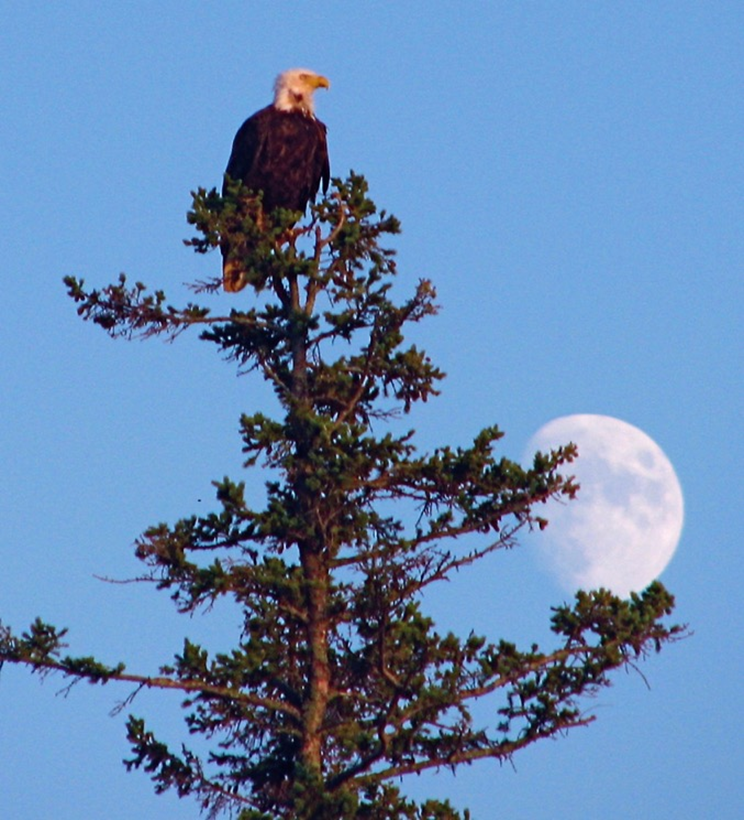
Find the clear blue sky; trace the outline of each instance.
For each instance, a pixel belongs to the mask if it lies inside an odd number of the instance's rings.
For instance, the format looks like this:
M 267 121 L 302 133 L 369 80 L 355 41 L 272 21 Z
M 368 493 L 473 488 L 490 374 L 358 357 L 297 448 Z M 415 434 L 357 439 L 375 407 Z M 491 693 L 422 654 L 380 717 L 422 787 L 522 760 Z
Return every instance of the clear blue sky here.
M 728 2 L 275 3 L 5 3 L 0 28 L 0 157 L 3 319 L 0 325 L 0 618 L 20 629 L 38 615 L 71 631 L 71 650 L 147 672 L 170 660 L 186 633 L 221 648 L 230 647 L 235 619 L 228 609 L 186 623 L 172 613 L 168 598 L 137 585 L 109 586 L 93 576 L 131 577 L 139 571 L 130 544 L 146 526 L 211 508 L 211 479 L 240 474 L 239 413 L 271 405 L 256 378 L 237 379 L 210 347 L 186 337 L 174 344 L 115 342 L 78 319 L 60 281 L 68 273 L 102 286 L 124 271 L 185 301 L 184 281 L 214 275 L 220 262 L 183 248 L 190 188 L 219 184 L 234 132 L 246 116 L 269 102 L 273 77 L 284 68 L 304 64 L 331 77 L 332 89 L 318 94 L 318 114 L 328 124 L 334 174 L 363 171 L 378 204 L 402 218 L 404 232 L 398 241 L 401 295 L 422 275 L 435 281 L 443 311 L 415 333 L 448 376 L 442 396 L 411 415 L 423 444 L 464 443 L 491 422 L 505 429 L 504 454 L 518 459 L 529 437 L 546 421 L 570 413 L 601 413 L 631 422 L 659 442 L 678 472 L 686 498 L 686 522 L 678 553 L 661 578 L 678 598 L 677 617 L 696 633 L 642 666 L 651 688 L 631 673 L 587 705 L 600 718 L 592 727 L 517 755 L 514 768 L 484 762 L 460 773 L 413 780 L 413 793 L 447 796 L 480 819 L 597 816 L 610 820 L 742 816 L 741 619 L 741 332 L 744 213 L 744 3 Z M 157 820 L 197 817 L 195 803 L 154 795 L 144 774 L 126 774 L 123 718 L 107 714 L 128 689 L 76 687 L 67 698 L 55 695 L 64 683 L 6 667 L 0 676 L 0 814 L 18 820 L 91 818 Z M 428 605 L 440 625 L 529 643 L 546 640 L 550 609 L 566 596 L 536 565 L 528 547 L 499 555 L 430 597 Z M 173 742 L 182 738 L 177 699 L 145 693 L 132 706 Z

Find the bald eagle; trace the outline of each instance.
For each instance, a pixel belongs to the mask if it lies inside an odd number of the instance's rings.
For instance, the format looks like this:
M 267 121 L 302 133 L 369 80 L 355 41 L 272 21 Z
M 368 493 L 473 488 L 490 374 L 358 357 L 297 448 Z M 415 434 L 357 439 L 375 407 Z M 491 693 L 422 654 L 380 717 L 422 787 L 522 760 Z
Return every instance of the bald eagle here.
M 330 174 L 325 125 L 315 117 L 313 94 L 317 88 L 330 88 L 329 80 L 307 69 L 291 69 L 279 75 L 275 84 L 273 103 L 257 112 L 245 121 L 236 134 L 225 173 L 223 197 L 227 191 L 228 179 L 239 180 L 254 192 L 263 192 L 262 206 L 266 213 L 278 208 L 304 212 L 309 201 L 314 199 L 322 181 L 323 193 L 327 191 Z M 246 285 L 245 273 L 239 258 L 232 258 L 229 243 L 223 243 L 221 247 L 223 258 L 223 286 L 226 291 L 237 292 Z

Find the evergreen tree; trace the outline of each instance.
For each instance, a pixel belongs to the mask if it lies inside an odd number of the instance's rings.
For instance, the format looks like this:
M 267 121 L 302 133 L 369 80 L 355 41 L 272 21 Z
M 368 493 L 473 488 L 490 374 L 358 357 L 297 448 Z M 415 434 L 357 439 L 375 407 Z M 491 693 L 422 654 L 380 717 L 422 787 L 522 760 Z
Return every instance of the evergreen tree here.
M 315 208 L 308 226 L 293 228 L 298 215 L 280 210 L 261 220 L 238 183 L 224 197 L 199 189 L 189 218 L 199 235 L 186 243 L 205 253 L 226 240 L 239 251 L 248 273 L 248 287 L 225 317 L 193 302 L 180 309 L 122 275 L 117 284 L 93 291 L 72 276 L 64 280 L 81 316 L 116 336 L 176 336 L 193 325 L 242 371 L 256 371 L 273 386 L 279 411 L 274 419 L 260 412 L 242 416 L 240 423 L 246 467 L 266 470 L 266 501 L 260 510 L 247 501 L 244 484 L 227 478 L 215 483 L 218 511 L 151 527 L 136 541 L 136 555 L 181 613 L 193 613 L 227 596 L 239 605 L 243 624 L 232 649 L 217 655 L 188 640 L 172 661 L 150 676 L 65 653 L 65 631 L 38 620 L 20 636 L 0 625 L 0 660 L 96 683 L 118 680 L 142 688 L 174 689 L 183 694 L 188 730 L 214 744 L 206 759 L 186 747 L 174 752 L 158 739 L 140 717 L 128 717 L 131 756 L 124 764 L 149 772 L 156 790 L 194 796 L 211 817 L 226 811 L 244 820 L 264 818 L 459 818 L 447 801 L 410 802 L 394 784 L 404 775 L 491 758 L 506 760 L 523 747 L 594 720 L 580 710 L 579 699 L 609 684 L 608 674 L 678 637 L 681 627 L 664 625 L 674 600 L 659 582 L 623 601 L 603 590 L 578 593 L 574 604 L 553 609 L 554 647 L 520 649 L 508 641 L 438 633 L 425 608 L 427 588 L 495 550 L 512 546 L 519 529 L 546 526 L 539 505 L 551 498 L 573 499 L 578 487 L 559 473 L 577 454 L 573 444 L 536 456 L 528 469 L 495 454 L 502 433 L 494 425 L 479 432 L 467 448 L 443 446 L 426 455 L 416 451 L 413 431 L 396 434 L 388 421 L 435 395 L 442 374 L 421 350 L 405 342 L 404 328 L 436 313 L 432 283 L 421 279 L 410 298 L 398 305 L 390 295 L 396 260 L 383 241 L 400 230 L 396 219 L 376 210 L 363 178 L 353 174 Z M 488 697 L 493 720 L 482 726 L 471 717 L 471 704 Z M 195 287 L 197 293 L 217 289 L 213 282 Z

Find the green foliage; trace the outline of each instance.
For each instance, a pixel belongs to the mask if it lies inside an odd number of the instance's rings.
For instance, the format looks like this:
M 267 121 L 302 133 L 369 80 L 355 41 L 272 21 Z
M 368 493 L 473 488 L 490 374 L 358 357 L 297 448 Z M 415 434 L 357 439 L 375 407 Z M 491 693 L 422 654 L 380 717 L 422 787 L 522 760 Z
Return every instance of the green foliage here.
M 5 661 L 28 664 L 35 672 L 44 675 L 53 671 L 60 671 L 76 679 L 85 679 L 92 683 L 105 683 L 112 678 L 121 679 L 126 666 L 122 663 L 112 667 L 101 663 L 90 657 L 79 657 L 61 656 L 61 652 L 67 645 L 63 642 L 67 629 L 59 630 L 37 618 L 28 631 L 23 633 L 19 638 L 13 635 L 12 631 L 0 623 L 0 668 Z
M 446 802 L 407 800 L 392 783 L 404 775 L 491 758 L 505 761 L 521 748 L 595 719 L 581 711 L 580 699 L 609 684 L 609 674 L 679 636 L 680 628 L 664 625 L 674 600 L 658 582 L 624 602 L 604 590 L 578 593 L 574 605 L 556 608 L 551 622 L 557 645 L 545 651 L 474 635 L 440 634 L 424 611 L 426 588 L 495 550 L 512 547 L 519 529 L 546 526 L 539 507 L 550 498 L 573 499 L 578 487 L 558 472 L 577 455 L 573 444 L 537 455 L 529 469 L 495 454 L 503 434 L 495 425 L 483 429 L 467 447 L 440 446 L 425 454 L 417 451 L 412 430 L 396 434 L 386 421 L 408 414 L 416 403 L 434 397 L 443 375 L 422 351 L 406 342 L 406 327 L 436 313 L 434 288 L 423 278 L 406 300 L 394 301 L 395 254 L 382 243 L 400 230 L 397 220 L 375 209 L 363 177 L 353 174 L 312 210 L 311 224 L 295 229 L 296 213 L 264 214 L 258 199 L 232 183 L 226 197 L 199 189 L 189 221 L 199 233 L 186 243 L 202 254 L 224 243 L 245 268 L 248 287 L 225 316 L 193 303 L 179 308 L 122 275 L 117 284 L 95 291 L 70 276 L 64 281 L 80 315 L 115 336 L 176 336 L 192 325 L 242 372 L 257 371 L 274 389 L 278 410 L 274 417 L 254 411 L 239 420 L 246 468 L 266 470 L 266 500 L 260 509 L 249 504 L 243 485 L 227 477 L 215 482 L 217 511 L 149 527 L 136 542 L 136 556 L 181 613 L 192 613 L 224 597 L 240 605 L 243 626 L 229 652 L 212 654 L 190 640 L 156 676 L 126 674 L 123 664 L 110 668 L 90 658 L 61 657 L 64 633 L 38 621 L 19 638 L 0 626 L 0 659 L 99 683 L 114 679 L 183 693 L 188 733 L 210 739 L 214 748 L 205 758 L 184 745 L 175 753 L 139 717 L 128 718 L 129 768 L 147 771 L 157 790 L 195 797 L 210 815 L 232 810 L 243 820 L 274 818 L 413 818 L 431 820 L 465 817 Z M 490 696 L 492 719 L 481 726 L 472 718 L 471 704 Z M 203 283 L 196 290 L 215 291 L 216 283 Z

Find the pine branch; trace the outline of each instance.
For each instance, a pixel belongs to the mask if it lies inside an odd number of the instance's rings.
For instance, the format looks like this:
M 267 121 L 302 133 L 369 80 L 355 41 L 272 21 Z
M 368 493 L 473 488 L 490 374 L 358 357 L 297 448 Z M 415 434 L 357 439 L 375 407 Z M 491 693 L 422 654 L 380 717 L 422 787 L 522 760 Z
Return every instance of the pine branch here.
M 0 625 L 0 666 L 6 662 L 27 666 L 43 675 L 57 671 L 67 677 L 85 680 L 92 684 L 105 684 L 112 681 L 137 684 L 139 688 L 176 690 L 221 699 L 226 699 L 239 703 L 264 709 L 296 719 L 300 717 L 298 709 L 285 702 L 255 695 L 233 687 L 214 685 L 204 680 L 177 678 L 126 673 L 124 663 L 113 666 L 107 666 L 90 657 L 60 657 L 65 630 L 58 632 L 56 628 L 37 619 L 28 631 L 20 639 L 13 636 L 9 629 Z

